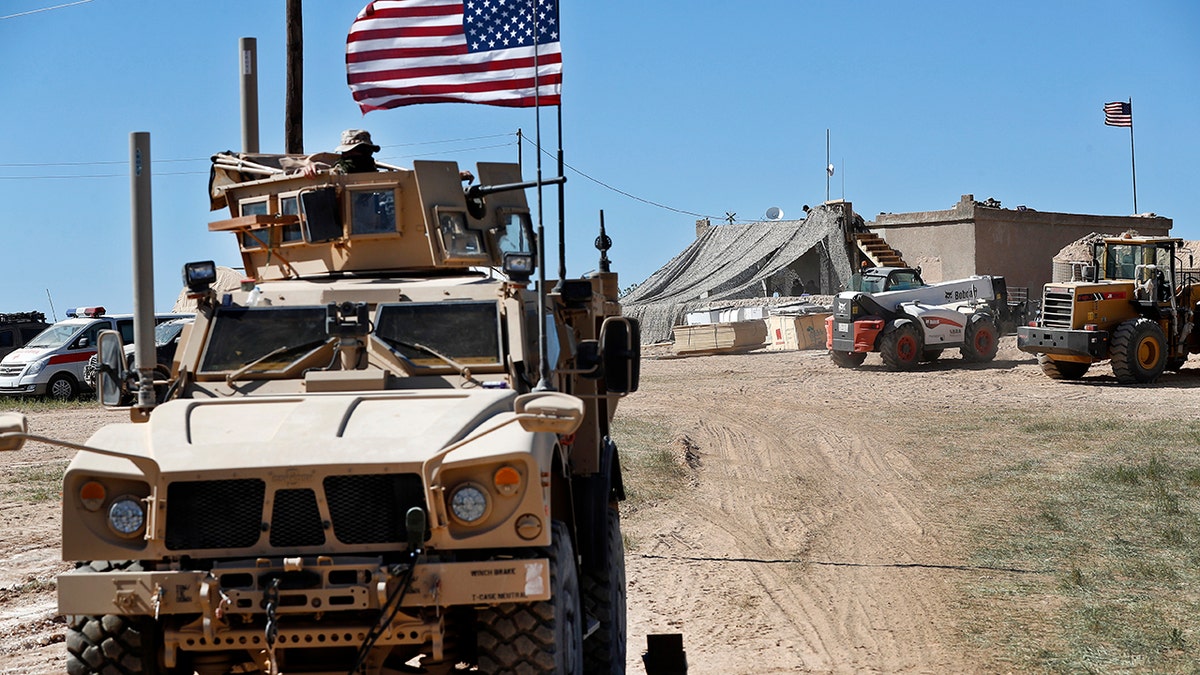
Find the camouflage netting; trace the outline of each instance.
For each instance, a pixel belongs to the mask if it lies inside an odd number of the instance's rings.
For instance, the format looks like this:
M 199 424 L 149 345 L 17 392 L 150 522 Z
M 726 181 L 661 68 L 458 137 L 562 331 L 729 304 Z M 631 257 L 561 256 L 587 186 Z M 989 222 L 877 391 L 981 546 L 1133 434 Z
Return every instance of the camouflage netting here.
M 719 302 L 761 295 L 764 281 L 783 270 L 815 246 L 822 248 L 839 284 L 848 286 L 852 273 L 849 256 L 846 250 L 842 208 L 837 205 L 821 205 L 811 210 L 805 220 L 774 221 L 712 227 L 688 247 L 621 300 L 624 314 L 640 319 L 642 342 L 649 343 L 671 340 L 671 328 L 679 323 L 686 312 L 726 303 Z

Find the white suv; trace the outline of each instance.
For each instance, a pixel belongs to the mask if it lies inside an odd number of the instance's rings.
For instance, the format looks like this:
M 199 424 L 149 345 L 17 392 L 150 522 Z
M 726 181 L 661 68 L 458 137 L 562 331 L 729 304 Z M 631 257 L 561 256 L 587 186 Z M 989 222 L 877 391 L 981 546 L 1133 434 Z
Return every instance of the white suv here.
M 126 344 L 133 341 L 133 318 L 131 314 L 105 316 L 103 307 L 88 307 L 67 311 L 68 318 L 47 328 L 19 349 L 7 355 L 0 363 L 0 394 L 45 395 L 58 399 L 74 398 L 87 386 L 84 380 L 84 369 L 91 356 L 96 353 L 97 336 L 101 330 L 117 330 Z M 183 316 L 184 315 L 156 315 L 156 323 Z

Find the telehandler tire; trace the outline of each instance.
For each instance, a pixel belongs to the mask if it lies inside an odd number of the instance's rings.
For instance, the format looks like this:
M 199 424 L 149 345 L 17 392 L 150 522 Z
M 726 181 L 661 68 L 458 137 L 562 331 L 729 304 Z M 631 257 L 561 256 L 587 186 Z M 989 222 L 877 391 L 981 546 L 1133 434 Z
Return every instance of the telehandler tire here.
M 538 557 L 548 557 L 550 562 L 550 599 L 545 601 L 499 604 L 478 611 L 476 619 L 478 660 L 479 671 L 487 673 L 512 673 L 580 675 L 583 671 L 582 633 L 580 591 L 573 546 L 567 525 L 560 521 L 552 521 L 552 544 L 546 549 L 534 549 Z
M 1110 352 L 1110 358 L 1114 374 L 1120 384 L 1149 383 L 1157 379 L 1165 369 L 1167 357 L 1165 336 L 1160 326 L 1152 320 L 1145 318 L 1138 318 L 1126 321 L 1119 325 L 1114 332 Z
M 1082 378 L 1090 368 L 1091 363 L 1086 363 L 1063 361 L 1056 361 L 1051 359 L 1045 355 L 1038 355 L 1038 363 L 1042 371 L 1048 378 L 1056 380 L 1077 380 Z
M 986 314 L 975 314 L 969 318 L 964 334 L 964 341 L 961 351 L 964 360 L 977 363 L 988 362 L 994 359 L 998 349 L 999 331 L 993 318 Z
M 911 370 L 916 366 L 923 351 L 922 339 L 916 327 L 910 322 L 906 321 L 897 325 L 890 326 L 881 336 L 880 351 L 885 365 L 891 370 L 904 371 Z
M 850 352 L 830 351 L 830 355 L 833 362 L 837 367 L 844 368 L 855 368 L 862 365 L 866 358 L 866 352 Z

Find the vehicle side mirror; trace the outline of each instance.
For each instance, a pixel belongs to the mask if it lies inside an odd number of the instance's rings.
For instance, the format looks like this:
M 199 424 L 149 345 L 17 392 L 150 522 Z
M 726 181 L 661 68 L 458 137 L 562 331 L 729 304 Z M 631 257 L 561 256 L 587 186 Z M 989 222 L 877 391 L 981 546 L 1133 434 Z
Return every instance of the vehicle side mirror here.
M 582 377 L 593 379 L 603 376 L 600 342 L 596 340 L 582 340 L 576 345 L 575 362 L 576 369 Z
M 27 418 L 23 414 L 15 412 L 0 413 L 0 451 L 17 451 L 23 446 L 28 427 Z
M 97 390 L 100 403 L 106 406 L 115 406 L 120 405 L 122 394 L 122 387 L 127 375 L 127 366 L 120 333 L 113 330 L 104 330 L 98 335 L 99 368 L 97 376 L 98 382 Z
M 631 393 L 637 391 L 640 374 L 640 325 L 636 319 L 616 316 L 604 319 L 600 333 L 601 355 L 607 392 L 621 394 Z
M 574 433 L 580 425 L 584 416 L 584 405 L 582 400 L 568 394 L 557 392 L 534 392 L 517 396 L 514 406 L 514 410 L 523 429 L 531 433 L 547 432 L 562 435 Z

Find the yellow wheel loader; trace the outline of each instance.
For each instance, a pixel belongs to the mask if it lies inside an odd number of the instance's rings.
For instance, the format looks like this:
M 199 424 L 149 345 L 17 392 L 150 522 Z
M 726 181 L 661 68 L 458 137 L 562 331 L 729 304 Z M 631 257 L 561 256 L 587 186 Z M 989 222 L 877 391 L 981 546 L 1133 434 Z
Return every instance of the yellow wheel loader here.
M 1040 318 L 1018 329 L 1018 348 L 1037 355 L 1043 372 L 1053 379 L 1079 380 L 1095 362 L 1110 360 L 1114 376 L 1122 384 L 1154 382 L 1165 370 L 1180 370 L 1190 353 L 1200 351 L 1194 325 L 1200 286 L 1194 280 L 1182 278 L 1179 256 L 1182 242 L 1179 238 L 1142 237 L 1130 232 L 1117 237 L 1099 238 L 1092 245 L 1092 262 L 1078 271 L 1082 280 L 1048 283 L 1044 288 Z

